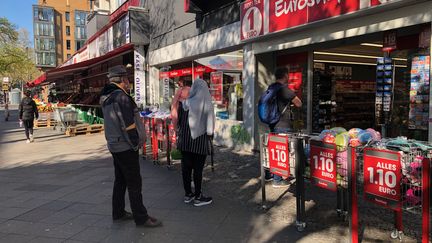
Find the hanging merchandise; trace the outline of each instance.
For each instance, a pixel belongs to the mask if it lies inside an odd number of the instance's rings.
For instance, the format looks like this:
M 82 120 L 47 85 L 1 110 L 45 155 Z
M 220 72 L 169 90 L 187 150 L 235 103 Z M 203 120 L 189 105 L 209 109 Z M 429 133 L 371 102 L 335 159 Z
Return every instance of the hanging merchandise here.
M 392 105 L 393 89 L 393 77 L 394 71 L 393 73 L 394 68 L 392 59 L 388 57 L 377 58 L 377 68 L 376 72 L 377 76 L 375 109 L 376 124 L 380 125 L 387 124 L 390 119 L 390 113 Z
M 409 121 L 408 126 L 409 129 L 417 129 L 426 130 L 428 129 L 429 107 L 429 77 L 430 72 L 429 68 L 430 64 L 430 56 L 419 55 L 412 58 L 411 78 L 410 99 Z

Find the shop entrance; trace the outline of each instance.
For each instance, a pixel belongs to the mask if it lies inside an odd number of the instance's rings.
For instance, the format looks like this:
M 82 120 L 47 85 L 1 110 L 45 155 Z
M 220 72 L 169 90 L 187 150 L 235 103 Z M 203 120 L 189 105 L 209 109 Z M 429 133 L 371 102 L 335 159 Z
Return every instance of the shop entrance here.
M 355 38 L 323 47 L 314 48 L 313 55 L 312 124 L 312 132 L 318 132 L 332 127 L 357 128 L 365 129 L 370 128 L 385 132 L 388 137 L 404 136 L 424 141 L 428 140 L 429 102 L 429 77 L 430 57 L 429 45 L 425 46 L 422 42 L 421 36 L 424 31 L 431 28 L 428 26 L 418 26 L 381 33 L 367 37 Z M 389 42 L 388 38 L 394 38 Z

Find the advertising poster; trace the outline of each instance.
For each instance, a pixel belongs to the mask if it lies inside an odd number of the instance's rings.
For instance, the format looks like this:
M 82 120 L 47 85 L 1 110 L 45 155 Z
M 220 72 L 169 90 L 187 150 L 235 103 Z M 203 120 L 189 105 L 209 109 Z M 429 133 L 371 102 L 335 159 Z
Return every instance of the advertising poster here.
M 415 56 L 412 60 L 411 78 L 410 95 L 410 100 L 408 128 L 413 129 L 428 130 L 429 110 L 429 103 L 430 69 L 430 56 Z
M 401 169 L 400 154 L 397 152 L 385 150 L 381 150 L 370 148 L 366 148 L 364 151 L 364 166 L 363 170 L 364 176 L 364 195 L 365 199 L 382 206 L 396 210 L 400 209 L 401 203 L 401 188 L 400 184 L 401 180 Z
M 324 143 L 320 141 L 311 141 L 310 152 L 310 163 L 311 179 L 311 183 L 316 186 L 333 191 L 336 191 L 337 187 L 336 152 L 336 145 L 332 144 Z
M 222 104 L 223 102 L 223 72 L 219 71 L 217 72 L 212 72 L 210 75 L 210 91 L 213 101 L 218 104 Z
M 276 174 L 285 178 L 289 177 L 289 160 L 288 137 L 283 135 L 269 134 L 268 141 L 268 154 L 270 170 L 271 173 Z
M 140 104 L 144 104 L 145 100 L 145 74 L 144 65 L 145 59 L 144 57 L 139 51 L 135 50 L 134 53 L 134 77 L 135 101 L 138 105 Z

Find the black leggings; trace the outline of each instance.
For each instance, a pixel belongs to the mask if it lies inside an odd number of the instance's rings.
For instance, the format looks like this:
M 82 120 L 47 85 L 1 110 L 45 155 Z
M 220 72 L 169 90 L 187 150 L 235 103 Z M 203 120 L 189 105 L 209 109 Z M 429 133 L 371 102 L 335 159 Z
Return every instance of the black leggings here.
M 186 196 L 192 193 L 191 186 L 191 182 L 192 170 L 193 172 L 193 177 L 195 189 L 195 195 L 201 195 L 202 179 L 202 174 L 206 159 L 206 155 L 197 154 L 195 153 L 182 151 L 182 161 L 181 159 L 182 171 L 183 183 Z
M 34 123 L 33 125 L 34 121 L 32 120 L 23 120 L 23 126 L 24 124 L 26 138 L 29 139 L 29 135 L 33 135 L 33 129 Z

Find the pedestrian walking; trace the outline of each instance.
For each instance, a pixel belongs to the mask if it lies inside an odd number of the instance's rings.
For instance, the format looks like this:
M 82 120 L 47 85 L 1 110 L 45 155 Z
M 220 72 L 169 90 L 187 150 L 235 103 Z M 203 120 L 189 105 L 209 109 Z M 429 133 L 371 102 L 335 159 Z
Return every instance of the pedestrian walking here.
M 202 177 L 203 169 L 205 164 L 206 156 L 210 154 L 209 141 L 213 138 L 215 122 L 214 110 L 211 97 L 207 83 L 201 79 L 196 79 L 193 83 L 189 93 L 189 98 L 178 101 L 178 123 L 177 127 L 178 141 L 177 148 L 182 152 L 182 158 L 181 162 L 183 182 L 185 193 L 184 202 L 189 203 L 193 201 L 194 206 L 204 206 L 212 203 L 212 198 L 204 196 L 202 192 Z M 191 183 L 193 174 L 194 188 L 194 192 L 192 192 Z
M 108 76 L 110 83 L 106 85 L 102 91 L 100 102 L 104 117 L 104 122 L 105 136 L 108 148 L 112 155 L 114 162 L 115 177 L 112 200 L 112 214 L 113 220 L 121 220 L 134 219 L 136 226 L 153 227 L 157 227 L 162 225 L 161 221 L 153 217 L 149 216 L 142 200 L 142 180 L 140 172 L 139 157 L 139 149 L 143 144 L 145 135 L 143 126 L 140 120 L 137 106 L 133 99 L 128 93 L 130 85 L 126 68 L 122 64 L 109 69 Z M 128 191 L 132 213 L 125 211 L 125 198 L 126 188 Z
M 5 105 L 4 109 L 5 121 L 8 121 L 9 119 L 10 114 L 9 109 L 8 102 L 6 102 Z
M 27 90 L 24 92 L 24 96 L 19 106 L 19 115 L 20 123 L 22 120 L 23 126 L 24 124 L 26 139 L 26 143 L 29 143 L 34 142 L 33 128 L 34 126 L 34 119 L 38 119 L 39 114 L 38 113 L 37 107 L 35 102 L 31 97 L 31 90 Z
M 276 95 L 276 102 L 279 118 L 276 122 L 269 125 L 270 132 L 281 133 L 293 132 L 292 123 L 293 116 L 292 118 L 291 106 L 300 107 L 302 106 L 302 102 L 291 89 L 288 88 L 289 72 L 287 67 L 276 68 L 275 74 L 276 82 L 273 83 L 268 87 L 267 92 L 268 94 L 273 93 Z M 289 183 L 280 176 L 275 174 L 271 175 L 270 172 L 266 171 L 266 179 L 269 180 L 273 179 L 273 187 L 277 188 L 284 187 L 288 187 Z

